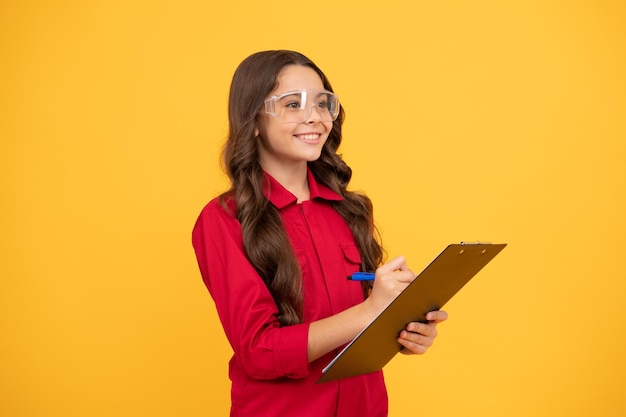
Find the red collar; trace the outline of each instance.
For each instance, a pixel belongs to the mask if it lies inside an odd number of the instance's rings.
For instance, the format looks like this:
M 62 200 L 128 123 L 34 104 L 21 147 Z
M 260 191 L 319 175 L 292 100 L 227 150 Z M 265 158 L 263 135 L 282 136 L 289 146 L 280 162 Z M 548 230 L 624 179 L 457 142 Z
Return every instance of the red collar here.
M 266 172 L 264 172 L 267 180 L 266 186 L 264 189 L 264 193 L 273 205 L 280 209 L 297 202 L 297 197 L 281 185 L 279 182 Z M 343 199 L 343 197 L 324 185 L 317 181 L 310 169 L 309 168 L 307 174 L 310 193 L 310 200 L 318 198 L 333 201 L 339 201 Z

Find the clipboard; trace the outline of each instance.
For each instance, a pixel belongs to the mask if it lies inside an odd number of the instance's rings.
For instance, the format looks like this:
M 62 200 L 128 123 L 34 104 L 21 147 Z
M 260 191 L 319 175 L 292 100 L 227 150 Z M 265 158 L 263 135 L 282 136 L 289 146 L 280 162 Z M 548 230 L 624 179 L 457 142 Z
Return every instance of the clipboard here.
M 343 378 L 347 378 L 380 370 L 403 348 L 396 340 L 399 333 L 408 323 L 417 321 L 426 322 L 425 314 L 431 311 L 440 309 L 489 262 L 508 244 L 472 243 L 449 244 L 365 329 L 364 329 L 322 370 L 322 377 L 316 382 L 321 383 Z

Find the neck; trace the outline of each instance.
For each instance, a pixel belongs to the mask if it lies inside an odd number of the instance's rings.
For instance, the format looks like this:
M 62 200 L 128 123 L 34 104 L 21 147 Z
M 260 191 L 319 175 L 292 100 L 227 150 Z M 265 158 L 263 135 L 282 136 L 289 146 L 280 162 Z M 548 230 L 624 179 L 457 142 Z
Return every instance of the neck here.
M 263 168 L 267 172 L 282 185 L 286 189 L 297 197 L 298 203 L 305 201 L 310 199 L 310 192 L 307 174 L 307 166 L 306 163 L 295 167 L 274 167 L 269 169 Z

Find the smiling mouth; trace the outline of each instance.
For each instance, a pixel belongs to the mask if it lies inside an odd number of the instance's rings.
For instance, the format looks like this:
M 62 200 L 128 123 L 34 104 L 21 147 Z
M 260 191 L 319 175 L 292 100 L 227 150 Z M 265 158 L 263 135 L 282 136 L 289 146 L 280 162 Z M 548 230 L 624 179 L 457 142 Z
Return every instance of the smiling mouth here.
M 299 139 L 306 141 L 314 141 L 320 138 L 321 135 L 319 134 L 304 134 L 300 135 L 293 135 Z

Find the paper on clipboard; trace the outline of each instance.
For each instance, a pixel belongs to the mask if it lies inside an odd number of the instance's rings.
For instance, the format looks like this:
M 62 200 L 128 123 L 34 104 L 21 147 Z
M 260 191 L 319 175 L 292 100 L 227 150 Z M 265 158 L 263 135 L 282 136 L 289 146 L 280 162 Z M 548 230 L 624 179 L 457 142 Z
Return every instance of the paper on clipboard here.
M 425 314 L 431 311 L 440 309 L 474 276 L 504 248 L 507 244 L 473 243 L 450 244 L 404 289 L 402 293 L 347 345 L 323 370 L 323 374 L 317 383 L 360 375 L 380 370 L 402 349 L 396 339 L 399 333 L 410 322 L 425 321 Z

